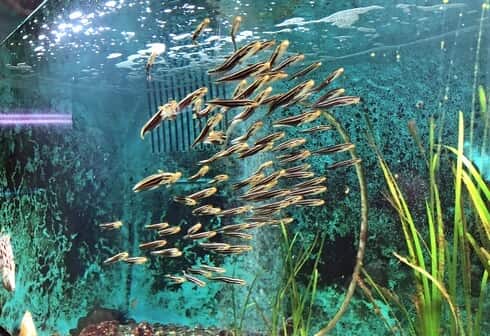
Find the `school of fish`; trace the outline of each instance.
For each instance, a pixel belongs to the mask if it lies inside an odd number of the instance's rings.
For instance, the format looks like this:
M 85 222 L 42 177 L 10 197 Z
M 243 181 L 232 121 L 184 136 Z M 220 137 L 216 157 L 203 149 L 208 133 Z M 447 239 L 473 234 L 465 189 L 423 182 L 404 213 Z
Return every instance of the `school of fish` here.
M 203 87 L 188 93 L 181 101 L 171 100 L 161 106 L 140 130 L 141 138 L 158 127 L 164 120 L 174 120 L 185 108 L 192 107 L 193 118 L 208 118 L 192 146 L 203 143 L 216 147 L 215 154 L 199 162 L 194 174 L 186 177 L 180 172 L 169 172 L 159 171 L 143 179 L 133 187 L 134 192 L 156 189 L 164 185 L 172 192 L 177 181 L 197 181 L 209 177 L 203 188 L 186 194 L 175 194 L 173 200 L 189 208 L 196 222 L 186 227 L 165 222 L 146 224 L 145 229 L 154 232 L 155 240 L 140 242 L 138 255 L 132 255 L 127 251 L 122 251 L 105 259 L 104 264 L 124 263 L 135 265 L 148 263 L 151 258 L 178 258 L 184 256 L 184 250 L 168 245 L 169 238 L 192 242 L 201 252 L 223 255 L 235 255 L 249 252 L 253 247 L 246 243 L 254 238 L 253 230 L 267 226 L 288 225 L 295 219 L 286 215 L 285 209 L 293 207 L 317 207 L 326 204 L 321 195 L 327 191 L 325 176 L 316 176 L 307 160 L 317 155 L 332 155 L 353 149 L 355 145 L 351 143 L 344 143 L 317 148 L 310 146 L 310 138 L 333 129 L 331 125 L 321 123 L 322 110 L 359 103 L 360 98 L 356 96 L 346 96 L 344 88 L 335 88 L 322 92 L 344 73 L 344 68 L 335 69 L 320 83 L 304 77 L 322 67 L 322 62 L 316 61 L 291 74 L 287 72 L 288 68 L 305 60 L 305 56 L 300 53 L 285 57 L 290 45 L 289 41 L 254 41 L 242 46 L 237 46 L 236 36 L 243 18 L 238 16 L 232 20 L 231 35 L 234 51 L 220 64 L 207 72 L 214 77 L 216 83 L 235 85 L 232 96 L 205 100 L 209 88 Z M 200 263 L 188 267 L 175 274 L 166 274 L 165 278 L 172 284 L 192 283 L 201 288 L 211 281 L 237 285 L 246 285 L 246 281 L 226 274 L 227 270 L 220 266 Z M 220 170 L 225 159 L 243 162 L 252 157 L 267 157 L 250 176 L 238 181 Z M 211 201 L 224 190 L 230 191 L 240 203 L 233 207 L 222 209 Z M 210 216 L 218 216 L 223 224 L 219 229 L 205 229 L 202 219 Z M 197 46 L 199 37 L 211 22 L 207 17 L 197 27 L 192 36 L 192 43 Z M 331 164 L 326 169 L 337 169 L 360 164 L 360 159 L 349 159 Z M 122 221 L 99 224 L 101 229 L 107 231 L 120 229 L 123 225 Z M 151 53 L 146 68 L 148 79 L 157 55 Z M 275 81 L 291 87 L 286 92 L 278 92 L 272 85 Z M 218 129 L 225 114 L 234 114 L 225 129 Z M 243 131 L 237 134 L 243 124 L 255 116 L 255 120 Z M 294 138 L 289 136 L 290 130 L 295 130 L 303 136 Z M 299 113 L 291 114 L 291 107 L 299 109 Z M 280 110 L 289 112 L 287 116 L 279 116 Z

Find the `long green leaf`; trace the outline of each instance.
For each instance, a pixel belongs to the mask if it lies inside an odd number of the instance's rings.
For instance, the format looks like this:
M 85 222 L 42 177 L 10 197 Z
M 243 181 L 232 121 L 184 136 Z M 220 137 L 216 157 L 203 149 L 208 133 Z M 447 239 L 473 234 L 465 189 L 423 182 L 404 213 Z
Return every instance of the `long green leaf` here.
M 483 193 L 484 194 L 487 201 L 490 201 L 490 190 L 486 183 L 483 179 L 481 175 L 478 171 L 473 164 L 466 156 L 462 155 L 461 159 L 464 165 L 468 170 L 468 171 L 473 179 L 475 180 L 478 187 Z M 443 146 L 447 149 L 453 153 L 453 154 L 458 155 L 458 151 L 454 148 L 449 146 Z
M 424 277 L 431 281 L 439 290 L 444 298 L 447 302 L 450 308 L 451 313 L 457 329 L 459 330 L 459 335 L 464 336 L 465 334 L 464 330 L 461 326 L 461 321 L 456 307 L 449 294 L 442 283 L 440 282 L 424 269 L 421 267 L 410 262 L 405 258 L 401 256 L 394 252 L 394 255 L 402 262 L 413 269 L 418 272 Z

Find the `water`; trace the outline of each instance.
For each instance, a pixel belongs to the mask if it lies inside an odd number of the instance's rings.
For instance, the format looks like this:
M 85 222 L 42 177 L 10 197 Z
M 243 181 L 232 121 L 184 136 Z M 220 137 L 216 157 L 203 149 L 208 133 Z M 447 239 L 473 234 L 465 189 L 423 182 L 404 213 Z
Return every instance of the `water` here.
M 430 117 L 437 122 L 436 141 L 456 145 L 458 112 L 463 110 L 466 129 L 465 150 L 485 178 L 490 176 L 485 125 L 489 114 L 482 113 L 476 87 L 488 88 L 489 20 L 481 1 L 341 1 L 161 1 L 53 1 L 46 3 L 3 43 L 0 55 L 0 108 L 5 125 L 1 128 L 0 215 L 2 231 L 10 234 L 16 263 L 16 291 L 0 291 L 0 325 L 13 332 L 26 309 L 31 312 L 40 335 L 79 333 L 84 326 L 114 319 L 123 328 L 135 328 L 127 321 L 161 323 L 168 334 L 172 323 L 183 329 L 199 325 L 215 334 L 228 329 L 271 336 L 296 319 L 291 305 L 295 298 L 292 282 L 306 300 L 301 327 L 286 326 L 299 335 L 312 335 L 325 326 L 340 306 L 351 279 L 360 240 L 361 192 L 354 167 L 327 171 L 328 166 L 351 157 L 347 153 L 307 158 L 316 176 L 326 176 L 327 192 L 311 197 L 325 200 L 321 207 L 286 207 L 278 217 L 295 217 L 287 227 L 289 244 L 294 238 L 289 259 L 282 229 L 276 224 L 247 231 L 255 236 L 251 241 L 217 235 L 213 240 L 253 246 L 250 252 L 229 256 L 209 253 L 182 235 L 199 220 L 207 231 L 243 221 L 252 214 L 231 217 L 193 216 L 190 207 L 175 202 L 172 197 L 187 195 L 210 186 L 209 179 L 217 174 L 228 174 L 229 180 L 217 186 L 220 191 L 206 201 L 225 210 L 245 204 L 231 185 L 253 174 L 262 162 L 274 159 L 274 170 L 280 167 L 275 152 L 264 152 L 245 159 L 228 158 L 215 162 L 207 176 L 192 183 L 184 179 L 200 169 L 197 164 L 222 148 L 204 144 L 190 148 L 207 119 L 193 119 L 189 108 L 173 121 L 167 121 L 140 140 L 140 128 L 167 100 L 180 99 L 199 87 L 208 86 L 207 98 L 230 97 L 236 84 L 218 84 L 206 73 L 231 53 L 230 23 L 235 14 L 244 17 L 236 40 L 240 47 L 254 40 L 291 41 L 284 57 L 303 52 L 306 60 L 287 69 L 290 74 L 317 60 L 323 65 L 305 77 L 320 83 L 331 71 L 343 67 L 346 72 L 329 87 L 345 88 L 347 95 L 361 96 L 361 104 L 332 109 L 355 145 L 365 173 L 369 206 L 369 228 L 363 265 L 377 283 L 399 294 L 414 319 L 412 273 L 392 256 L 392 251 L 408 255 L 399 220 L 386 198 L 387 187 L 368 136 L 368 116 L 378 146 L 399 182 L 423 235 L 427 230 L 424 199 L 429 194 L 427 167 L 406 125 L 414 120 L 423 144 L 427 151 Z M 391 315 L 385 302 L 375 301 L 383 319 L 376 315 L 370 298 L 357 289 L 348 310 L 330 334 L 369 335 L 408 334 L 409 325 L 403 314 Z M 182 275 L 181 270 L 201 263 L 224 267 L 228 276 L 245 280 L 246 287 L 207 280 L 204 288 L 189 281 L 175 286 L 164 275 Z M 163 221 L 182 228 L 179 238 L 168 237 L 168 247 L 179 247 L 184 256 L 176 258 L 155 257 L 140 251 L 138 245 L 158 237 L 143 226 Z M 271 122 L 302 110 L 298 107 L 278 110 L 269 118 L 263 109 L 231 133 L 238 137 L 253 121 L 264 121 L 264 127 L 249 143 L 277 130 Z M 183 178 L 171 186 L 135 193 L 131 190 L 138 181 L 159 171 L 182 173 Z M 448 220 L 452 219 L 453 196 L 451 164 L 446 153 L 442 160 L 439 181 Z M 336 131 L 306 135 L 308 150 L 345 142 Z M 150 259 L 145 265 L 103 264 L 107 257 L 126 250 L 132 256 L 146 255 Z M 315 299 L 311 306 L 311 319 L 306 330 L 310 299 L 308 285 L 316 267 L 319 273 Z M 44 120 L 44 125 L 12 125 L 13 113 Z M 189 38 L 194 29 L 207 16 L 212 21 L 194 46 Z M 288 90 L 302 81 L 275 81 L 273 94 Z M 99 224 L 120 220 L 124 223 L 120 230 L 101 231 Z M 144 68 L 152 51 L 159 52 L 149 79 Z M 289 269 L 313 246 L 311 252 L 293 278 Z M 482 268 L 476 257 L 472 261 L 475 284 L 480 282 Z M 227 113 L 217 127 L 223 130 L 237 112 L 236 108 Z M 280 179 L 277 188 L 287 188 L 300 180 Z M 305 135 L 288 128 L 284 140 Z M 322 117 L 301 129 L 327 122 Z

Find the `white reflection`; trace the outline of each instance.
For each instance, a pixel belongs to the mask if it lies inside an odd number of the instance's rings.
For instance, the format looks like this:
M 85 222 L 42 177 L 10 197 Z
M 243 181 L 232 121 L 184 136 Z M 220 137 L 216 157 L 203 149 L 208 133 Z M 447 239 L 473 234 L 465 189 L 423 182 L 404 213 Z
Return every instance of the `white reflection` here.
M 72 21 L 73 20 L 77 19 L 81 17 L 82 17 L 82 12 L 78 11 L 76 11 L 72 13 L 69 16 L 69 17 Z

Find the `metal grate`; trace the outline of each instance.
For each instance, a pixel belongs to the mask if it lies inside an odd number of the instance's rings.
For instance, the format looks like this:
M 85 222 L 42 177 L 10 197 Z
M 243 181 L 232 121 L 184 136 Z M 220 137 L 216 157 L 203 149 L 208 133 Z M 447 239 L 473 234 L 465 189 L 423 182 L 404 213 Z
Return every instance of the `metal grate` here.
M 227 89 L 226 85 L 213 83 L 212 79 L 207 73 L 207 69 L 188 66 L 169 72 L 157 80 L 147 81 L 148 103 L 148 116 L 150 117 L 157 111 L 158 107 L 173 99 L 178 101 L 183 98 L 189 93 L 201 87 L 205 86 L 209 89 L 202 107 L 204 107 L 207 100 L 219 97 L 227 97 Z M 192 108 L 188 107 L 173 120 L 165 120 L 156 130 L 151 133 L 151 142 L 152 152 L 183 152 L 190 151 L 192 143 L 206 123 L 207 117 L 196 119 L 192 119 Z M 226 112 L 220 126 L 223 129 L 228 122 Z M 201 144 L 194 149 L 202 150 L 206 147 Z

